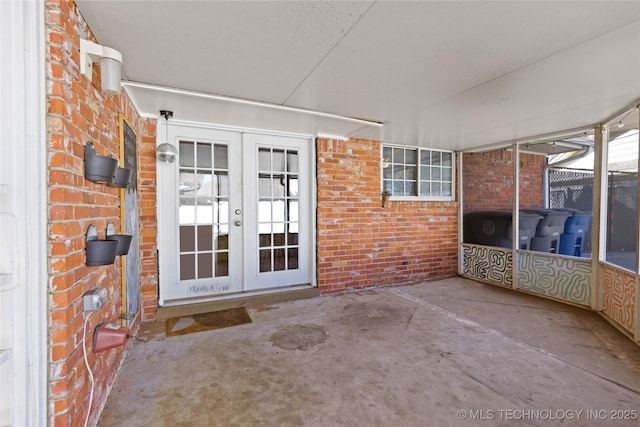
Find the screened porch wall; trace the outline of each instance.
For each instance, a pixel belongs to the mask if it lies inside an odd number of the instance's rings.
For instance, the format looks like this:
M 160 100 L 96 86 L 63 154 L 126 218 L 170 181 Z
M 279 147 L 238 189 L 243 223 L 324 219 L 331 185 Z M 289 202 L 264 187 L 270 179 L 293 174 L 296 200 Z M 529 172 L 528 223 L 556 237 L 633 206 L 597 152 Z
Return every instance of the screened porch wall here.
M 584 253 L 581 257 L 519 249 L 515 245 L 510 248 L 461 241 L 459 274 L 484 282 L 532 294 L 597 311 L 617 328 L 640 344 L 639 307 L 638 301 L 640 277 L 637 272 L 637 215 L 633 216 L 634 224 L 628 224 L 628 215 L 621 216 L 612 211 L 613 203 L 620 203 L 619 191 L 611 195 L 612 181 L 605 165 L 602 173 L 607 175 L 600 190 L 594 171 L 583 171 L 577 175 L 575 170 L 552 170 L 549 186 L 549 208 L 571 207 L 586 210 L 592 210 L 594 198 L 602 203 L 603 230 L 592 233 L 593 223 L 585 235 Z M 461 162 L 462 218 L 466 213 L 487 210 L 513 211 L 514 185 L 519 185 L 517 210 L 527 209 L 537 204 L 542 208 L 544 192 L 542 175 L 546 165 L 546 157 L 536 156 L 544 162 L 528 161 L 520 154 L 518 168 L 510 158 L 514 149 L 504 149 L 483 153 L 464 153 Z M 627 265 L 615 265 L 614 249 L 625 246 Z M 540 163 L 540 180 L 530 178 L 525 167 Z M 560 196 L 571 197 L 571 202 L 585 202 L 585 206 L 570 206 L 557 200 L 559 190 L 563 190 Z M 634 192 L 625 205 L 637 205 L 637 171 Z M 621 244 L 621 230 L 634 245 Z M 596 137 L 596 143 L 606 144 L 606 130 L 601 140 Z M 573 194 L 577 184 L 580 180 L 581 191 Z M 598 246 L 595 240 L 599 235 L 604 236 Z M 598 256 L 600 246 L 604 255 Z M 520 175 L 515 178 L 516 169 Z M 599 151 L 602 157 L 602 146 Z

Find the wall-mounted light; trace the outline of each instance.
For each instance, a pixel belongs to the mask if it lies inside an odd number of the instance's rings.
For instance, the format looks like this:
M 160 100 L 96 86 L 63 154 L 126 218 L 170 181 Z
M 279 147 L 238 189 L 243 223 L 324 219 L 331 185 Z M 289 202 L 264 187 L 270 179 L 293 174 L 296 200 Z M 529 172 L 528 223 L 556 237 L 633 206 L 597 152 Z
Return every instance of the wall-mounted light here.
M 177 149 L 173 145 L 168 142 L 168 119 L 173 116 L 173 112 L 166 110 L 161 110 L 160 115 L 165 118 L 165 139 L 167 142 L 159 145 L 156 149 L 156 158 L 161 162 L 168 163 L 172 163 L 176 161 L 177 155 Z
M 94 62 L 100 61 L 102 90 L 109 94 L 119 94 L 121 90 L 121 78 L 122 54 L 118 51 L 109 47 L 105 47 L 87 40 L 81 38 L 80 43 L 80 72 L 90 80 L 92 79 L 92 66 Z
M 623 128 L 625 125 L 625 121 L 629 115 L 636 111 L 638 107 L 635 107 L 626 112 L 626 113 L 619 118 L 615 124 L 618 128 Z

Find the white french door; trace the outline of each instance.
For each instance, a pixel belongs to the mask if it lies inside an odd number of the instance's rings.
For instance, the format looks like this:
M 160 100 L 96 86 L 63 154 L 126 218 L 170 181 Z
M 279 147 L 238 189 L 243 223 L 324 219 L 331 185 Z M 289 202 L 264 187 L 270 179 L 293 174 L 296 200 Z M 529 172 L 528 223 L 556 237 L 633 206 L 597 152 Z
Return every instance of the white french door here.
M 286 286 L 311 282 L 312 203 L 311 192 L 311 166 L 309 150 L 310 141 L 306 139 L 244 133 L 243 138 L 244 158 L 243 162 L 244 168 L 243 180 L 244 184 L 245 228 L 246 290 L 255 290 Z
M 169 126 L 167 140 L 179 149 L 176 163 L 158 163 L 158 209 L 160 288 L 161 305 L 209 300 L 228 295 L 279 289 L 312 282 L 312 194 L 310 150 L 310 140 L 306 138 L 268 135 L 173 124 Z

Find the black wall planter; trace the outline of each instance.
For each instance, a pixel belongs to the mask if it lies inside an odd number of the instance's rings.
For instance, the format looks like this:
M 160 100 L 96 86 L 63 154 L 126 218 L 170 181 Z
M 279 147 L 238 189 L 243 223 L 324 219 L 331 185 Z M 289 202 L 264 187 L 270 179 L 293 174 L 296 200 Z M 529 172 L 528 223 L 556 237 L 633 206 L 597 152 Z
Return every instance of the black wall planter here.
M 93 266 L 106 265 L 113 264 L 115 261 L 116 254 L 118 247 L 118 240 L 99 240 L 95 225 L 91 224 L 88 230 L 86 240 L 86 266 Z
M 92 181 L 109 183 L 113 182 L 118 164 L 117 160 L 111 157 L 96 155 L 94 146 L 92 142 L 88 142 L 85 146 L 85 178 Z
M 130 235 L 124 235 L 116 234 L 107 236 L 107 240 L 112 241 L 118 241 L 117 251 L 116 249 L 116 255 L 127 255 L 131 244 L 132 236 Z
M 133 236 L 131 235 L 115 234 L 115 229 L 112 223 L 109 223 L 106 230 L 107 240 L 118 241 L 118 246 L 116 251 L 116 255 L 127 255 L 130 247 L 131 241 Z
M 114 177 L 112 182 L 107 185 L 114 187 L 125 188 L 128 186 L 132 173 L 132 169 L 126 168 L 117 167 Z

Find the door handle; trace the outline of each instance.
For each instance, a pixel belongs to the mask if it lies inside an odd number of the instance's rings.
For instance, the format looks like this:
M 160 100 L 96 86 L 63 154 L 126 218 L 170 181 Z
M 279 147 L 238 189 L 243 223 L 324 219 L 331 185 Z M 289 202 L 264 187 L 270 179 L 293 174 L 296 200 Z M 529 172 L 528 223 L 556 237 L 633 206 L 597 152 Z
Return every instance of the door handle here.
M 242 221 L 236 220 L 234 223 L 235 226 L 241 226 L 242 223 L 240 222 Z

